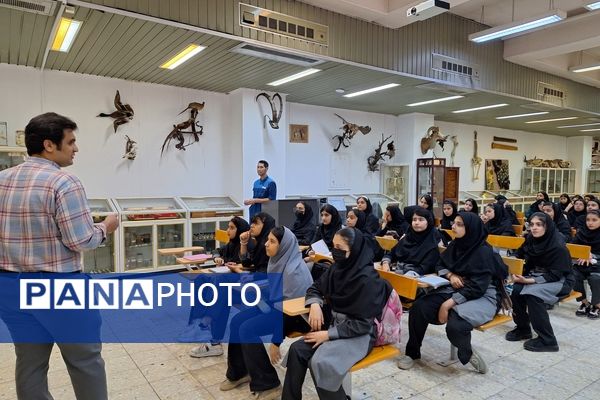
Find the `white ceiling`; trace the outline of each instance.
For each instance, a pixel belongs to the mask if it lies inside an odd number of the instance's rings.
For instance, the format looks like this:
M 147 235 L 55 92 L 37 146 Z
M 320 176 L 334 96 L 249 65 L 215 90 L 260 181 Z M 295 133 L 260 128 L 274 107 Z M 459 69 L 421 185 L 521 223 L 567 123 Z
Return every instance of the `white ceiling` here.
M 541 14 L 553 8 L 567 12 L 568 18 L 564 21 L 550 26 L 544 29 L 514 38 L 506 40 L 504 56 L 506 60 L 592 86 L 600 87 L 600 70 L 583 73 L 576 73 L 569 71 L 570 67 L 591 63 L 600 63 L 600 10 L 593 12 L 587 10 L 583 7 L 594 0 L 449 0 L 451 13 L 494 27 Z M 406 16 L 406 9 L 425 1 L 423 0 L 300 0 L 306 3 L 358 18 L 377 23 L 392 28 L 398 28 L 416 22 L 417 19 Z

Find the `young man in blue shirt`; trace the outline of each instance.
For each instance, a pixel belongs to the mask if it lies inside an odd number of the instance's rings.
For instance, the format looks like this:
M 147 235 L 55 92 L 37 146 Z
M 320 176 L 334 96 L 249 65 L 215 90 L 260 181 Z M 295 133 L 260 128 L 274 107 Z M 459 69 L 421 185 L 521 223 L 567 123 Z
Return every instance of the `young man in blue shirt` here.
M 264 160 L 260 160 L 257 164 L 257 171 L 259 178 L 253 183 L 253 198 L 244 201 L 244 205 L 250 205 L 249 213 L 251 218 L 262 211 L 262 204 L 276 199 L 277 188 L 274 180 L 267 175 L 269 166 L 268 162 Z

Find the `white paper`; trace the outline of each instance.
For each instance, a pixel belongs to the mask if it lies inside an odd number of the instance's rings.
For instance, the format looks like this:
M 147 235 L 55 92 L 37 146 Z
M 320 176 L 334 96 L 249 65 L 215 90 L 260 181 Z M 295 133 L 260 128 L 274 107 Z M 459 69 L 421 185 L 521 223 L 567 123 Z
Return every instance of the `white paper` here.
M 219 267 L 213 267 L 209 270 L 215 273 L 229 273 L 232 271 L 226 266 L 217 266 Z
M 316 253 L 324 255 L 331 256 L 331 253 L 324 240 L 320 240 L 310 245 L 312 249 L 315 253 Z

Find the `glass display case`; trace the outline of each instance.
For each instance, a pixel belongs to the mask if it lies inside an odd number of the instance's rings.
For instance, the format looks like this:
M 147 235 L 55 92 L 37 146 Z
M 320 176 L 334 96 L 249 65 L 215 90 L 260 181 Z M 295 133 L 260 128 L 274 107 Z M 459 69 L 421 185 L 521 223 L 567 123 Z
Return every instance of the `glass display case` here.
M 25 148 L 21 147 L 16 147 L 0 146 L 0 171 L 10 168 L 19 164 L 23 162 L 27 156 L 27 152 Z
M 381 164 L 381 189 L 383 194 L 397 201 L 401 209 L 409 205 L 408 193 L 409 173 L 409 165 L 395 165 Z
M 231 218 L 235 216 L 243 216 L 243 207 L 228 196 L 213 196 L 211 197 L 183 197 L 179 198 L 180 202 L 184 205 L 188 213 L 188 236 L 191 242 L 187 244 L 194 246 L 200 246 L 204 247 L 206 252 L 210 252 L 218 247 L 218 242 L 215 241 L 215 233 L 216 229 L 227 229 L 228 223 Z
M 117 272 L 118 258 L 119 230 L 108 234 L 105 241 L 95 249 L 87 251 L 83 253 L 83 271 L 89 273 L 108 273 Z M 117 211 L 110 199 L 88 199 L 88 205 L 90 209 L 94 223 L 102 222 L 108 215 L 117 215 Z
M 177 264 L 174 256 L 158 256 L 158 249 L 166 248 L 183 247 L 186 242 L 186 215 L 187 211 L 184 205 L 176 198 L 118 198 L 113 200 L 122 221 L 119 228 L 121 237 L 119 254 L 123 271 L 149 271 L 157 269 L 168 269 Z
M 574 192 L 575 187 L 576 169 L 566 168 L 549 168 L 525 167 L 522 171 L 522 191 L 535 195 L 538 191 L 543 191 L 549 194 L 553 194 L 570 193 Z
M 489 203 L 494 202 L 497 195 L 504 195 L 515 211 L 525 212 L 529 205 L 535 201 L 535 196 L 525 195 L 515 191 L 506 190 L 502 190 L 495 192 L 485 190 L 483 191 L 461 191 L 459 194 L 459 208 L 462 208 L 466 199 L 471 198 L 477 202 L 480 212 L 482 211 L 484 206 Z M 530 202 L 529 199 L 533 199 Z
M 587 193 L 600 193 L 600 169 L 588 169 L 586 194 Z
M 416 202 L 418 203 L 419 197 L 425 194 L 428 194 L 432 196 L 434 205 L 434 215 L 437 217 L 441 217 L 441 206 L 444 200 L 445 174 L 446 159 L 442 158 L 424 158 L 420 159 L 417 159 L 417 181 Z

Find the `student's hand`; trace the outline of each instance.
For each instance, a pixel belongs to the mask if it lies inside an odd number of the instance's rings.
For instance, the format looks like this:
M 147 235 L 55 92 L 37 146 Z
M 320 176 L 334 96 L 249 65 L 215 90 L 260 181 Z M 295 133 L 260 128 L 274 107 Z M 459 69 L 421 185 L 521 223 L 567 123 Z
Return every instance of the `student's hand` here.
M 521 275 L 517 275 L 513 274 L 513 281 L 514 283 L 529 284 L 535 284 L 535 279 L 533 278 L 525 278 L 525 277 Z
M 113 232 L 118 228 L 119 224 L 119 220 L 117 216 L 115 215 L 108 215 L 104 220 L 102 223 L 105 227 L 107 235 L 108 234 Z
M 591 257 L 588 259 L 578 259 L 577 262 L 578 265 L 582 265 L 589 266 L 591 263 L 592 259 Z
M 315 255 L 317 253 L 313 250 L 311 250 L 308 252 L 308 256 L 310 257 Z
M 215 256 L 214 261 L 217 266 L 223 265 L 224 263 L 224 259 L 220 257 L 216 257 Z
M 243 245 L 247 245 L 250 238 L 249 230 L 245 232 L 241 233 L 239 237 L 240 239 L 240 244 Z
M 255 203 L 254 199 L 246 199 L 248 200 L 244 200 L 244 205 L 253 205 Z
M 230 270 L 232 272 L 237 273 L 241 273 L 243 270 L 243 266 L 240 264 L 234 264 L 232 265 L 228 264 L 227 266 Z
M 441 306 L 438 312 L 438 320 L 441 324 L 445 324 L 447 322 L 450 309 L 456 305 L 455 301 L 451 298 L 447 300 L 441 305 Z
M 310 307 L 308 322 L 311 327 L 312 331 L 319 331 L 322 327 L 324 323 L 323 313 L 320 305 L 316 303 L 312 303 Z
M 382 261 L 380 265 L 380 269 L 383 271 L 390 271 L 390 266 L 389 262 L 385 261 Z
M 450 272 L 447 276 L 451 284 L 454 289 L 459 289 L 464 287 L 464 282 L 462 277 L 458 275 L 451 273 Z
M 278 364 L 281 359 L 281 354 L 279 346 L 278 346 L 274 344 L 270 344 L 269 349 L 269 356 L 270 360 L 273 365 Z
M 314 343 L 313 348 L 317 347 L 323 343 L 329 340 L 328 332 L 325 330 L 320 330 L 322 331 L 311 332 L 305 335 L 304 340 L 307 343 Z

